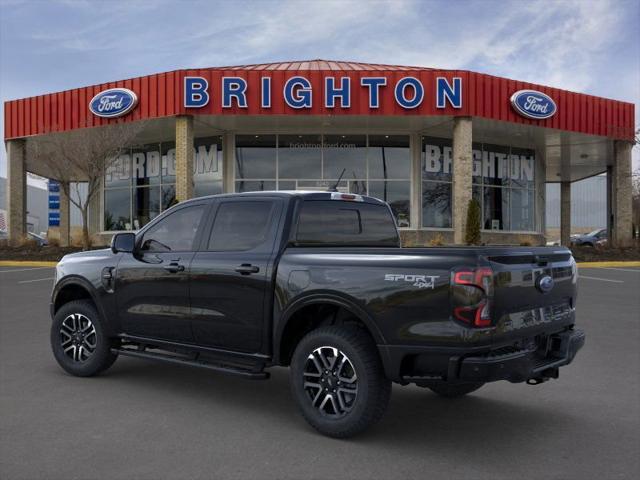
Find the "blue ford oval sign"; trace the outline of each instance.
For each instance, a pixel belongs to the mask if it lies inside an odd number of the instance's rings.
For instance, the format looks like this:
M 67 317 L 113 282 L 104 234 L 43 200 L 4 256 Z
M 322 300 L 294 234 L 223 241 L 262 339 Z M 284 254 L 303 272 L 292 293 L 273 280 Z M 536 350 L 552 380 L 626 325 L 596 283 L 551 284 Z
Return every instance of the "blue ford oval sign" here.
M 554 285 L 554 280 L 551 276 L 547 275 L 541 275 L 537 280 L 536 285 L 539 290 L 543 293 L 548 293 L 553 289 Z
M 544 93 L 532 90 L 518 90 L 511 97 L 511 103 L 514 109 L 522 116 L 533 119 L 547 119 L 553 116 L 556 112 L 557 108 L 553 99 Z
M 131 90 L 123 88 L 112 88 L 101 92 L 92 98 L 89 104 L 89 108 L 94 115 L 105 118 L 113 118 L 122 116 L 128 113 L 137 105 L 138 99 L 136 94 Z

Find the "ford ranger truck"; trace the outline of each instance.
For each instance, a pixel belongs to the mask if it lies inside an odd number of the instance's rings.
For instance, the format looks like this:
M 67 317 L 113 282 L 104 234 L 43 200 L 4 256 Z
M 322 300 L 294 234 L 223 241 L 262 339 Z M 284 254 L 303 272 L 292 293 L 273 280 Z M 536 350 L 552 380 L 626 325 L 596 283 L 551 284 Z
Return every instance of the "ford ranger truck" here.
M 584 332 L 574 328 L 578 270 L 569 250 L 562 247 L 465 247 L 401 248 L 393 215 L 387 203 L 365 196 L 332 192 L 255 192 L 204 197 L 182 202 L 157 217 L 139 231 L 115 234 L 110 248 L 67 255 L 58 263 L 51 303 L 51 340 L 54 356 L 62 368 L 75 376 L 92 376 L 107 370 L 120 355 L 204 368 L 249 379 L 266 379 L 271 366 L 290 366 L 290 389 L 303 417 L 319 432 L 334 437 L 349 437 L 364 430 L 382 417 L 390 398 L 392 383 L 419 385 L 447 398 L 465 395 L 492 381 L 535 384 L 558 377 L 559 367 L 569 364 L 584 343 Z

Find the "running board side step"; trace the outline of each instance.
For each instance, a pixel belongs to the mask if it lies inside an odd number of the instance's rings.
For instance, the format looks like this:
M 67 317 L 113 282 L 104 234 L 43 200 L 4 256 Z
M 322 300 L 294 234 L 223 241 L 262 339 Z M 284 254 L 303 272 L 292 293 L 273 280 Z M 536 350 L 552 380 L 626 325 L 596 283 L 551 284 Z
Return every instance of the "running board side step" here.
M 253 371 L 236 367 L 203 362 L 196 359 L 181 358 L 176 356 L 159 353 L 154 353 L 141 350 L 135 350 L 123 348 L 112 348 L 111 352 L 116 354 L 152 360 L 181 365 L 204 368 L 225 374 L 239 376 L 249 379 L 260 380 L 268 379 L 271 375 L 267 372 L 261 371 Z

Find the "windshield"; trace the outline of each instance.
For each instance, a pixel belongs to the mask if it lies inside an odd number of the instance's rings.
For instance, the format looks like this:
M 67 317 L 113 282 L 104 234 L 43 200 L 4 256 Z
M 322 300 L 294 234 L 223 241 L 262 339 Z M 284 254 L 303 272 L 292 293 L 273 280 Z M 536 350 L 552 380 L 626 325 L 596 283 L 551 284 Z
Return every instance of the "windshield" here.
M 596 229 L 598 230 L 595 230 L 587 234 L 587 236 L 595 236 L 601 232 L 602 230 L 600 229 Z

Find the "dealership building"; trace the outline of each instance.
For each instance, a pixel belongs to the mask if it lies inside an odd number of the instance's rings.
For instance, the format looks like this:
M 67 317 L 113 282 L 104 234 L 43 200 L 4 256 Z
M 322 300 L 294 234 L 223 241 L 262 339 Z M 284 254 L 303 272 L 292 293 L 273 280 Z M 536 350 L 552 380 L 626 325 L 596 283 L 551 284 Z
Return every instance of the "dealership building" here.
M 177 201 L 210 194 L 264 190 L 325 190 L 336 185 L 339 191 L 380 197 L 391 205 L 405 245 L 425 245 L 437 236 L 446 243 L 463 243 L 468 206 L 473 197 L 481 204 L 483 242 L 505 244 L 544 243 L 546 182 L 561 184 L 561 238 L 567 244 L 570 231 L 571 182 L 607 173 L 607 220 L 613 242 L 621 244 L 631 241 L 631 150 L 634 139 L 634 104 L 469 71 L 317 60 L 174 71 L 5 102 L 4 114 L 8 169 L 9 236 L 16 241 L 26 232 L 26 172 L 52 178 L 47 166 L 28 156 L 28 143 L 79 130 L 88 132 L 114 124 L 139 125 L 139 134 L 110 165 L 90 208 L 90 230 L 107 240 L 115 231 L 136 230 Z M 63 193 L 58 207 L 61 242 L 69 241 L 69 202 Z M 81 177 L 56 180 L 83 182 Z

